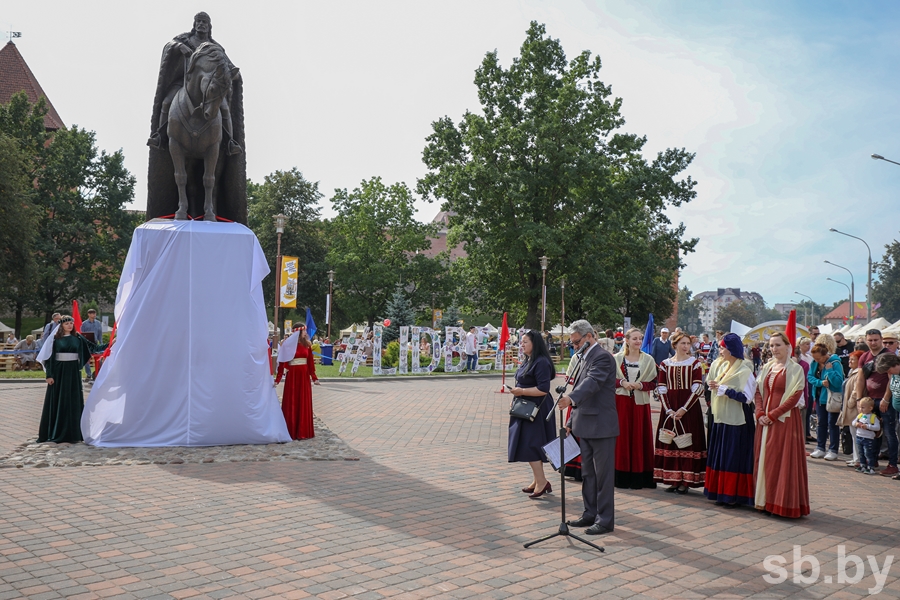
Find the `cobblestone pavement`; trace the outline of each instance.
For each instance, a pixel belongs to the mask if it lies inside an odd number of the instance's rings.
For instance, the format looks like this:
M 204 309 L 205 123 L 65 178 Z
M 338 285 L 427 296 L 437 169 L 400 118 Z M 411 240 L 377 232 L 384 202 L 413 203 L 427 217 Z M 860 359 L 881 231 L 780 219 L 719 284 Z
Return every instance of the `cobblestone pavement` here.
M 146 448 L 139 447 L 107 448 L 92 447 L 82 443 L 71 444 L 37 443 L 34 437 L 0 458 L 0 467 L 65 467 L 129 465 L 241 462 L 255 462 L 297 460 L 359 460 L 357 456 L 350 447 L 322 423 L 321 419 L 314 417 L 315 437 L 309 440 L 295 440 L 289 443 L 262 445 L 237 445 L 202 447 L 180 447 Z
M 872 563 L 886 575 L 878 597 L 900 597 L 899 566 L 886 562 L 898 553 L 900 484 L 887 478 L 858 475 L 839 462 L 808 461 L 813 515 L 797 521 L 763 516 L 750 509 L 722 510 L 695 493 L 674 497 L 659 490 L 616 490 L 617 531 L 598 540 L 607 550 L 601 554 L 569 539 L 555 539 L 526 550 L 523 543 L 558 529 L 560 500 L 554 476 L 554 494 L 535 502 L 518 490 L 531 479 L 527 465 L 506 463 L 507 395 L 497 394 L 499 378 L 443 380 L 328 381 L 314 390 L 317 415 L 361 458 L 357 461 L 284 461 L 165 465 L 112 465 L 101 468 L 0 468 L 0 598 L 405 598 L 784 598 L 861 598 L 878 589 Z M 7 455 L 35 435 L 44 391 L 42 385 L 0 386 L 0 455 Z M 581 512 L 579 485 L 567 483 L 568 514 Z M 769 584 L 767 566 L 786 569 L 786 581 Z M 839 564 L 839 552 L 861 557 L 860 581 L 847 583 L 857 572 L 853 556 Z M 793 566 L 795 549 L 819 562 Z

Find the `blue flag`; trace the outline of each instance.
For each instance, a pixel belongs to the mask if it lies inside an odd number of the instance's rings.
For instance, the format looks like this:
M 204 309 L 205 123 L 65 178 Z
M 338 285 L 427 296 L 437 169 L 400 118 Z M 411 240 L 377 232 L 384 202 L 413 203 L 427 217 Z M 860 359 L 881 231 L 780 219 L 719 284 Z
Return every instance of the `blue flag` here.
M 306 309 L 306 322 L 305 322 L 307 333 L 311 341 L 317 330 L 317 328 L 314 321 L 309 306 Z
M 654 337 L 654 331 L 655 331 L 653 314 L 649 312 L 649 319 L 645 331 L 641 351 L 649 354 Z

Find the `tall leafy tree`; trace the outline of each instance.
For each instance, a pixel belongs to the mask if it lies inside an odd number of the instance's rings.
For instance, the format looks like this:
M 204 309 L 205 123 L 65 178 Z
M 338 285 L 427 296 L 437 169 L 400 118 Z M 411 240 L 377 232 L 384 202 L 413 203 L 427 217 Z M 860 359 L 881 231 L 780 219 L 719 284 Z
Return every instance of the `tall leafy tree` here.
M 752 327 L 758 324 L 756 321 L 756 314 L 752 307 L 742 301 L 735 301 L 720 309 L 716 313 L 716 319 L 714 325 L 714 329 L 727 332 L 731 330 L 731 324 L 732 320 L 747 326 Z
M 0 127 L 4 133 L 17 139 L 27 158 L 26 172 L 34 187 L 33 200 L 38 217 L 33 247 L 34 269 L 29 273 L 30 285 L 16 292 L 24 307 L 28 307 L 48 319 L 53 310 L 67 305 L 72 299 L 93 300 L 110 300 L 114 297 L 120 272 L 138 218 L 123 209 L 132 200 L 135 180 L 125 167 L 121 150 L 111 154 L 97 150 L 94 133 L 75 127 L 58 130 L 50 137 L 43 129 L 44 104 L 30 105 L 24 94 L 17 94 L 0 113 Z
M 262 285 L 267 307 L 274 307 L 276 274 L 277 236 L 274 221 L 274 215 L 283 214 L 288 218 L 281 240 L 281 255 L 298 256 L 300 265 L 298 277 L 298 309 L 289 313 L 281 312 L 284 318 L 305 319 L 305 307 L 309 306 L 317 323 L 324 323 L 325 311 L 325 299 L 328 287 L 326 262 L 327 240 L 319 216 L 321 195 L 317 182 L 309 182 L 296 167 L 288 171 L 276 171 L 265 177 L 263 182 L 259 184 L 248 181 L 248 225 L 255 233 L 267 258 L 271 272 Z
M 641 153 L 647 138 L 618 131 L 625 124 L 620 112 L 622 101 L 599 79 L 601 61 L 586 51 L 568 61 L 558 40 L 547 37 L 544 26 L 532 21 L 521 50 L 508 69 L 502 68 L 496 51 L 487 54 L 475 74 L 481 112 L 466 112 L 457 125 L 448 116 L 435 121 L 422 157 L 429 171 L 418 183 L 418 190 L 426 199 L 443 201 L 443 207 L 452 213 L 449 243 L 464 242 L 468 258 L 460 265 L 469 271 L 469 281 L 481 291 L 482 310 L 509 311 L 517 321 L 522 314 L 528 327 L 536 327 L 540 321 L 541 271 L 539 256 L 550 257 L 552 282 L 566 274 L 567 317 L 585 316 L 600 324 L 619 323 L 623 315 L 669 315 L 677 294 L 673 284 L 682 253 L 693 251 L 696 240 L 684 239 L 684 225 L 672 226 L 664 211 L 694 199 L 695 181 L 682 175 L 694 156 L 682 149 L 667 149 L 648 162 Z M 548 285 L 548 303 L 558 305 L 559 285 Z
M 885 253 L 875 267 L 879 279 L 873 283 L 873 298 L 875 303 L 881 303 L 878 314 L 893 322 L 900 318 L 900 242 L 895 240 L 891 243 L 885 245 Z
M 677 326 L 687 333 L 696 335 L 702 332 L 702 322 L 700 317 L 701 307 L 701 299 L 692 299 L 692 292 L 686 285 L 679 289 L 677 303 Z
M 418 290 L 422 273 L 441 272 L 440 262 L 420 254 L 431 246 L 428 237 L 437 231 L 433 225 L 421 223 L 415 219 L 414 198 L 405 183 L 398 183 L 388 186 L 378 177 L 364 181 L 352 191 L 337 190 L 331 201 L 337 215 L 328 223 L 327 230 L 330 243 L 326 260 L 336 273 L 335 303 L 349 320 L 372 324 L 377 315 L 384 314 L 389 299 L 398 285 Z
M 3 283 L 0 298 L 13 307 L 15 314 L 15 329 L 17 337 L 21 335 L 22 317 L 34 266 L 34 243 L 37 233 L 36 228 L 39 214 L 32 202 L 33 189 L 27 176 L 28 157 L 14 138 L 0 133 L 0 226 L 0 279 Z

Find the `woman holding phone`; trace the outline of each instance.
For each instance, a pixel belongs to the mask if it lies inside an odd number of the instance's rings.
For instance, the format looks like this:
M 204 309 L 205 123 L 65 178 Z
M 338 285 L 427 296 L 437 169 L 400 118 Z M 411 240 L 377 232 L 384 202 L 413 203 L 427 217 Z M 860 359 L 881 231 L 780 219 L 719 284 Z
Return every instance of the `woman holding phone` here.
M 509 389 L 515 397 L 526 397 L 538 403 L 539 411 L 533 421 L 511 417 L 509 425 L 508 462 L 527 462 L 532 470 L 533 478 L 531 484 L 523 488 L 522 492 L 530 494 L 530 498 L 536 499 L 552 491 L 551 485 L 544 474 L 543 463 L 547 461 L 542 448 L 556 437 L 555 419 L 546 419 L 552 411 L 554 403 L 550 395 L 551 381 L 555 376 L 555 370 L 548 350 L 541 336 L 536 331 L 528 331 L 524 335 L 521 343 L 526 359 L 516 372 L 515 386 Z

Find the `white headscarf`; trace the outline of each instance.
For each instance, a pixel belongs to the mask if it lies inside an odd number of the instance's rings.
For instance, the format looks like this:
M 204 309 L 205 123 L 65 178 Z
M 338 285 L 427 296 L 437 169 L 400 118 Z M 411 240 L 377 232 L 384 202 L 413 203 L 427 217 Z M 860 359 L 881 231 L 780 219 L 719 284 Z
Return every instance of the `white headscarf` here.
M 57 322 L 45 340 L 43 340 L 42 346 L 36 360 L 46 369 L 44 362 L 49 359 L 53 351 L 53 342 L 58 329 L 61 323 Z

